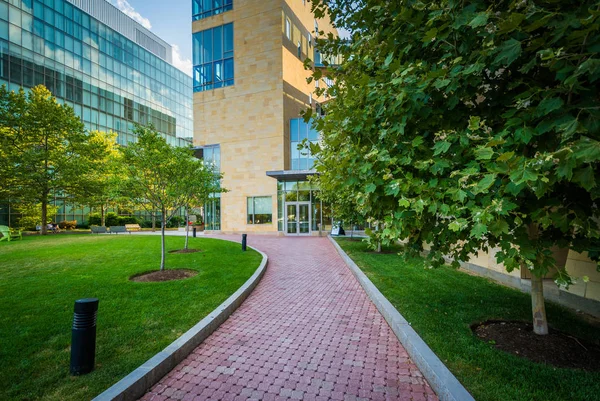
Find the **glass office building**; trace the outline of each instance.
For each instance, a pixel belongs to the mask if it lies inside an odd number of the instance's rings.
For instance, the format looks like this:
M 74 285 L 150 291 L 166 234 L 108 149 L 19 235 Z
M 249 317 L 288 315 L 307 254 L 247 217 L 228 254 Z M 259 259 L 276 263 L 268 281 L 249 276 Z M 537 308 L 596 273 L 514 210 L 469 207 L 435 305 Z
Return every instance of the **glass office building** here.
M 88 130 L 112 131 L 118 134 L 118 143 L 125 145 L 135 139 L 131 132 L 135 123 L 144 124 L 152 123 L 171 145 L 186 146 L 191 144 L 193 133 L 192 110 L 192 78 L 172 65 L 172 49 L 170 45 L 130 18 L 105 0 L 0 0 L 0 85 L 5 84 L 10 90 L 26 89 L 41 84 L 45 85 L 61 103 L 71 106 L 82 119 Z M 59 209 L 54 221 L 77 220 L 80 224 L 85 222 L 90 211 L 86 208 L 74 207 L 58 197 L 53 202 Z M 0 205 L 0 224 L 12 224 L 17 216 L 8 204 Z
M 172 51 L 171 46 L 124 14 L 105 0 L 0 0 L 0 84 L 6 84 L 12 90 L 43 84 L 63 103 L 70 105 L 83 120 L 88 130 L 115 131 L 120 144 L 126 144 L 134 139 L 131 130 L 135 123 L 145 124 L 152 123 L 172 145 L 185 146 L 192 142 L 192 79 L 172 65 Z

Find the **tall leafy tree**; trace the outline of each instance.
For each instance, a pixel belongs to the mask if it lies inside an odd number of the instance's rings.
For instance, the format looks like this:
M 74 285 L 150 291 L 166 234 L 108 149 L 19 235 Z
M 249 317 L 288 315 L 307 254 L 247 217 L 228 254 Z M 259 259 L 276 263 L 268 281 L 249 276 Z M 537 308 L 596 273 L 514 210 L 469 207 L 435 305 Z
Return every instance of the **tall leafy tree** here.
M 86 178 L 93 169 L 97 167 L 96 162 L 101 159 L 107 150 L 103 144 L 90 140 L 90 135 L 85 131 L 83 123 L 70 106 L 60 105 L 46 88 L 40 84 L 26 93 L 22 88 L 19 92 L 10 91 L 4 86 L 0 87 L 0 124 L 2 137 L 0 141 L 1 151 L 6 158 L 3 163 L 10 178 L 9 195 L 11 199 L 18 199 L 27 203 L 41 203 L 41 221 L 47 221 L 50 197 L 55 194 L 63 194 L 76 193 L 86 185 Z M 42 224 L 42 234 L 46 234 L 46 225 Z
M 160 270 L 165 270 L 165 229 L 169 220 L 183 208 L 192 207 L 205 198 L 206 192 L 213 186 L 214 176 L 212 171 L 206 168 L 201 160 L 196 159 L 189 148 L 176 147 L 169 145 L 163 137 L 151 126 L 138 126 L 133 130 L 137 137 L 137 142 L 130 144 L 124 151 L 124 163 L 127 167 L 128 177 L 127 187 L 134 202 L 145 208 L 150 212 L 159 211 L 161 222 L 161 255 Z
M 565 247 L 594 254 L 600 249 L 599 210 L 600 113 L 599 104 L 600 57 L 600 7 L 597 1 L 455 1 L 311 0 L 318 17 L 329 13 L 336 25 L 353 32 L 350 42 L 329 37 L 318 41 L 324 54 L 342 54 L 344 63 L 330 72 L 336 83 L 330 88 L 324 88 L 333 99 L 326 105 L 327 116 L 317 123 L 324 134 L 317 165 L 326 187 L 351 187 L 364 215 L 382 222 L 382 229 L 372 234 L 374 241 L 392 242 L 400 239 L 409 241 L 408 250 L 421 251 L 425 242 L 431 245 L 428 258 L 433 265 L 444 264 L 444 255 L 452 258 L 455 265 L 477 251 L 499 248 L 495 258 L 510 271 L 524 267 L 532 272 L 532 312 L 536 334 L 548 333 L 543 296 L 543 278 L 554 264 L 552 248 Z M 572 279 L 561 269 L 555 282 L 568 286 Z
M 88 140 L 90 144 L 107 149 L 96 162 L 96 168 L 89 171 L 84 184 L 76 194 L 71 194 L 73 201 L 99 211 L 100 213 L 101 225 L 104 226 L 105 222 L 106 211 L 110 208 L 117 207 L 129 202 L 124 186 L 124 182 L 126 182 L 126 169 L 123 160 L 123 154 L 116 141 L 117 134 L 113 133 L 107 133 L 96 131 L 90 132 Z

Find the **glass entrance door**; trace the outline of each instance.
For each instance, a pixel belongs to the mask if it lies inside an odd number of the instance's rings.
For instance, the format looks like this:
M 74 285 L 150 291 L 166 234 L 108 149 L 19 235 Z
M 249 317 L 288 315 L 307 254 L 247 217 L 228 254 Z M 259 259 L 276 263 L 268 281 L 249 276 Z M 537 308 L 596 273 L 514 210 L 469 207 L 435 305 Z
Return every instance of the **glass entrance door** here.
M 286 218 L 285 222 L 286 224 L 285 231 L 287 235 L 309 235 L 311 230 L 311 223 L 310 202 L 295 202 L 293 203 L 286 203 L 285 209 L 286 211 Z

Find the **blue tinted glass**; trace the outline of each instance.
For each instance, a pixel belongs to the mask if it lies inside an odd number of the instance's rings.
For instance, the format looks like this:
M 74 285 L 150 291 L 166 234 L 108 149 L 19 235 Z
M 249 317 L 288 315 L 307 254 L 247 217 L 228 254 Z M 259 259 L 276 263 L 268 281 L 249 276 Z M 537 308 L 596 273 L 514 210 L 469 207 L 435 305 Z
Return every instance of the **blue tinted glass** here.
M 5 21 L 0 21 L 0 38 L 3 39 L 8 40 L 9 38 L 9 30 L 8 23 Z
M 318 140 L 318 131 L 317 131 L 313 128 L 309 128 L 309 133 L 308 138 L 310 141 L 314 141 Z
M 8 21 L 8 4 L 3 2 L 0 2 L 0 19 L 2 19 L 6 21 Z
M 233 24 L 231 23 L 223 26 L 224 46 L 224 52 L 232 52 L 233 50 Z
M 201 47 L 202 33 L 196 33 L 194 34 L 193 35 L 193 63 L 194 65 L 198 65 L 202 63 L 201 56 Z
M 229 58 L 231 59 L 226 59 L 224 62 L 224 76 L 225 80 L 230 80 L 234 78 L 234 64 L 233 59 Z
M 34 15 L 36 18 L 43 19 L 44 17 L 44 11 L 43 7 L 40 2 L 35 2 L 34 5 Z
M 290 122 L 290 139 L 293 143 L 294 142 L 298 141 L 298 119 L 291 119 Z
M 223 58 L 223 45 L 222 47 L 223 39 L 223 30 L 221 26 L 213 28 L 213 60 L 219 60 Z
M 214 63 L 214 78 L 215 82 L 219 82 L 223 81 L 223 63 L 222 61 L 218 61 Z
M 207 30 L 203 31 L 203 39 L 202 43 L 203 47 L 203 63 L 211 62 L 213 61 L 212 54 L 212 30 L 208 29 L 210 30 Z

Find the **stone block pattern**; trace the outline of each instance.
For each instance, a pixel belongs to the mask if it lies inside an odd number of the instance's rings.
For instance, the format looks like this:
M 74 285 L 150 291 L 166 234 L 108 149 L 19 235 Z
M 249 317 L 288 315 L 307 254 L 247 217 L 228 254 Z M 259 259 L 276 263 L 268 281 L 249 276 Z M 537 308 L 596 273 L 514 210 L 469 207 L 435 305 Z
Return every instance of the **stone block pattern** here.
M 405 350 L 330 243 L 327 238 L 293 238 L 262 236 L 249 238 L 249 243 L 267 254 L 269 258 L 269 266 L 260 284 L 240 308 L 210 337 L 145 395 L 142 400 L 346 400 L 439 400 Z

